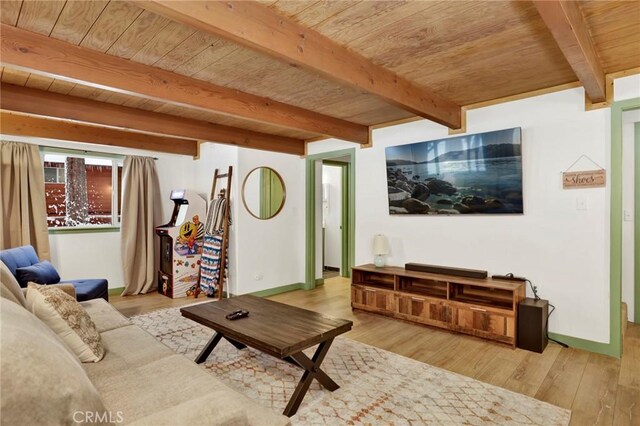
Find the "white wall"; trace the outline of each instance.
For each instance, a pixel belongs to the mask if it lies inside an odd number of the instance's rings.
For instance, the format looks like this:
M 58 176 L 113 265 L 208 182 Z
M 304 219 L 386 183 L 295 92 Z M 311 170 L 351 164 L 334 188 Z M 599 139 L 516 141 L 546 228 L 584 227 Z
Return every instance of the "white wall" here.
M 618 101 L 640 97 L 640 75 L 631 75 L 629 76 L 617 79 L 614 82 L 614 100 Z
M 640 147 L 634 147 L 635 139 L 635 123 L 640 121 L 640 110 L 634 110 L 623 113 L 623 190 L 623 211 L 622 234 L 622 301 L 627 303 L 628 309 L 628 319 L 633 322 L 634 316 L 634 263 L 635 259 L 634 254 L 634 204 L 635 200 L 634 193 L 634 173 L 635 149 L 640 149 Z
M 117 232 L 69 234 L 49 234 L 49 239 L 51 251 L 51 260 L 63 280 L 90 278 L 107 278 L 110 288 L 124 287 L 121 253 L 121 245 L 120 231 Z
M 373 134 L 373 148 L 356 149 L 356 264 L 371 263 L 370 246 L 374 233 L 384 233 L 390 238 L 391 252 L 388 259 L 389 264 L 401 265 L 408 261 L 488 270 L 492 273 L 501 274 L 509 272 L 530 278 L 538 287 L 540 295 L 558 307 L 549 322 L 550 330 L 557 333 L 602 342 L 609 342 L 609 187 L 577 190 L 562 190 L 561 173 L 584 153 L 607 169 L 610 161 L 610 109 L 584 111 L 584 93 L 581 88 L 468 111 L 467 128 L 469 134 L 515 127 L 522 127 L 525 214 L 514 216 L 428 216 L 392 216 L 388 214 L 384 147 L 448 137 L 446 128 L 426 120 L 375 130 Z M 355 146 L 342 141 L 332 140 L 309 144 L 308 153 L 314 154 Z M 616 100 L 638 96 L 639 76 L 617 85 Z M 577 197 L 587 202 L 587 210 L 576 210 Z
M 242 205 L 239 210 L 236 223 L 238 259 L 237 278 L 237 294 L 249 293 L 291 284 L 301 283 L 304 279 L 305 242 L 304 238 L 305 212 L 305 196 L 304 161 L 298 156 L 275 153 L 239 148 L 239 155 L 237 181 L 241 188 L 241 182 L 252 169 L 259 166 L 269 166 L 280 174 L 284 182 L 286 193 L 285 203 L 280 213 L 273 218 L 266 220 L 257 219 L 250 215 Z
M 334 166 L 323 165 L 322 170 L 322 175 L 323 191 L 326 184 L 327 191 L 327 204 L 328 208 L 323 208 L 324 226 L 324 266 L 340 268 L 342 256 L 342 235 L 341 226 L 342 222 L 341 218 L 342 212 L 342 168 Z
M 51 249 L 52 261 L 63 280 L 82 278 L 106 278 L 109 282 L 109 288 L 118 288 L 124 286 L 121 253 L 121 240 L 119 232 L 108 232 L 72 234 L 53 234 L 49 235 Z M 193 180 L 192 157 L 158 153 L 147 151 L 107 146 L 43 139 L 3 136 L 2 140 L 10 140 L 56 147 L 126 155 L 154 156 L 158 158 L 156 165 L 158 171 L 161 194 L 163 198 L 163 221 L 168 220 L 174 204 L 169 197 L 172 188 L 192 188 Z

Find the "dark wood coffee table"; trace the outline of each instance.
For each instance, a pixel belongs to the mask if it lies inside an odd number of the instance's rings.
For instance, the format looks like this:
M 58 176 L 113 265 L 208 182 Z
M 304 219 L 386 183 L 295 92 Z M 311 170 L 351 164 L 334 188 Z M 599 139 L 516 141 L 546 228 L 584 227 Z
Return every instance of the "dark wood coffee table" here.
M 288 362 L 305 370 L 283 414 L 290 417 L 296 413 L 313 379 L 317 380 L 322 386 L 331 391 L 336 391 L 339 387 L 320 367 L 335 337 L 352 329 L 352 321 L 334 318 L 318 313 L 250 295 L 244 295 L 218 301 L 181 308 L 181 312 L 183 316 L 217 331 L 194 361 L 198 363 L 203 363 L 223 337 L 240 350 L 248 346 Z M 248 317 L 232 321 L 225 318 L 226 314 L 242 308 L 250 312 Z M 302 351 L 315 345 L 319 345 L 312 358 L 308 358 Z

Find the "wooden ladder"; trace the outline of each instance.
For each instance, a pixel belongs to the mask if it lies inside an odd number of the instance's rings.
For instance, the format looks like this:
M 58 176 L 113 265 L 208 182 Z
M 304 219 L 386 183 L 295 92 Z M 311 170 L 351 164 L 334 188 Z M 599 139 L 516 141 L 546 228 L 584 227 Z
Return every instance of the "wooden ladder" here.
M 224 293 L 225 270 L 228 262 L 228 241 L 229 227 L 230 205 L 231 188 L 233 167 L 229 165 L 227 173 L 221 174 L 219 169 L 215 169 L 213 181 L 210 194 L 209 204 L 209 208 L 213 207 L 217 187 L 218 183 L 218 179 L 226 179 L 226 188 L 220 189 L 219 197 L 226 198 L 223 220 L 222 242 L 220 256 L 220 277 L 218 283 L 219 288 L 217 300 L 222 300 Z M 193 297 L 197 298 L 201 292 L 200 283 L 199 279 Z M 206 223 L 205 228 L 207 230 L 210 224 Z

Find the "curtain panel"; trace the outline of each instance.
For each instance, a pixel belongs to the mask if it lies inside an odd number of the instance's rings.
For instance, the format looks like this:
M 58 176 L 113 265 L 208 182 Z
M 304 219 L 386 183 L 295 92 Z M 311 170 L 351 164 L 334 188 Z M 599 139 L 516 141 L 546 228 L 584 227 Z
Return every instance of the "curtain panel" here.
M 154 284 L 156 277 L 158 254 L 154 227 L 160 225 L 161 215 L 161 203 L 158 177 L 154 159 L 149 157 L 127 156 L 124 161 L 123 176 L 122 223 L 121 221 L 122 255 L 125 288 L 122 295 L 132 295 L 143 294 L 155 289 Z
M 40 259 L 50 260 L 50 252 L 48 232 L 43 163 L 37 145 L 8 141 L 0 141 L 0 184 L 1 194 L 0 199 L 2 215 L 2 225 L 1 248 L 10 248 L 25 245 L 33 245 Z

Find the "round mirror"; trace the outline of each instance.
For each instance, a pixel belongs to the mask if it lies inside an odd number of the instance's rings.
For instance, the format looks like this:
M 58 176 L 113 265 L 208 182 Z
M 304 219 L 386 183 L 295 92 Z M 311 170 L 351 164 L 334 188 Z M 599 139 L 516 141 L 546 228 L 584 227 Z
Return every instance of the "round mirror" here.
M 248 173 L 244 180 L 242 190 L 242 198 L 244 206 L 251 215 L 259 219 L 265 220 L 272 218 L 278 214 L 283 208 L 286 196 L 285 186 L 281 176 L 274 170 L 268 167 L 257 167 Z

